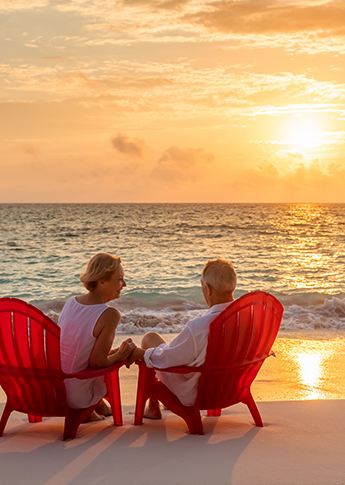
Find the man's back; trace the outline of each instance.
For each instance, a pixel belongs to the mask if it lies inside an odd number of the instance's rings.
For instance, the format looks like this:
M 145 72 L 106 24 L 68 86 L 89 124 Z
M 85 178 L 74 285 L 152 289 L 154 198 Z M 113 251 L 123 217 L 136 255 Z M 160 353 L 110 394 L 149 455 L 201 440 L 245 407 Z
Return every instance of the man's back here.
M 203 316 L 194 319 L 188 322 L 184 330 L 169 344 L 162 344 L 158 347 L 146 350 L 144 358 L 147 367 L 154 367 L 163 369 L 169 367 L 184 365 L 199 367 L 204 364 L 207 350 L 209 327 L 210 323 L 231 303 L 227 302 L 212 306 Z M 181 374 L 176 374 L 156 371 L 157 378 L 161 381 L 178 397 L 182 404 L 189 406 L 193 405 L 196 399 L 198 383 L 200 375 L 199 373 Z

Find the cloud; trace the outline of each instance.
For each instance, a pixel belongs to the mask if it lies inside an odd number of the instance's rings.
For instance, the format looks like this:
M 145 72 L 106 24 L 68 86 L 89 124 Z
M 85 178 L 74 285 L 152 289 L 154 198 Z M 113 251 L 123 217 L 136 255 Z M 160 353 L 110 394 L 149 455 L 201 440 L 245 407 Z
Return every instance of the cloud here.
M 319 191 L 318 197 L 321 201 L 324 195 L 329 201 L 333 190 L 338 191 L 342 188 L 345 182 L 345 172 L 344 159 L 337 162 L 333 161 L 329 163 L 324 164 L 317 158 L 310 161 L 305 158 L 302 160 L 301 154 L 296 154 L 295 158 L 291 153 L 291 157 L 287 157 L 284 164 L 282 161 L 268 160 L 247 171 L 247 177 L 248 185 L 255 187 L 266 187 L 267 192 L 273 191 L 277 194 L 289 194 L 292 201 L 298 193 L 302 199 L 305 195 L 313 193 L 315 195 Z
M 164 151 L 151 173 L 152 177 L 161 180 L 168 182 L 181 181 L 192 181 L 200 178 L 204 172 L 206 166 L 215 160 L 213 154 L 207 152 L 201 148 L 191 148 L 183 149 L 173 146 Z
M 147 147 L 145 141 L 137 138 L 131 139 L 126 135 L 122 133 L 117 133 L 117 135 L 111 138 L 112 145 L 117 151 L 127 156 L 132 157 L 139 158 L 143 158 L 145 151 Z
M 40 57 L 40 59 L 48 61 L 59 61 L 74 62 L 73 59 L 65 56 L 42 56 L 44 57 Z
M 213 155 L 208 153 L 200 148 L 193 149 L 193 148 L 183 149 L 173 146 L 168 149 L 164 151 L 162 155 L 158 161 L 159 164 L 166 166 L 178 166 L 184 168 L 195 165 L 200 162 L 204 162 L 209 163 L 214 159 Z
M 190 3 L 190 0 L 122 0 L 123 5 L 131 7 L 132 6 L 138 6 L 138 5 L 146 7 L 150 7 L 154 9 L 173 10 L 178 9 Z
M 30 2 L 27 0 L 0 0 L 0 11 L 9 12 L 15 10 L 29 10 L 37 8 L 41 8 L 45 7 L 50 4 L 49 3 L 50 0 L 30 0 Z
M 84 31 L 101 31 L 99 35 L 92 35 L 78 40 L 79 45 L 100 47 L 108 45 L 131 45 L 137 42 L 162 42 L 185 42 L 205 41 L 216 42 L 231 39 L 231 45 L 222 48 L 237 49 L 241 47 L 251 49 L 259 47 L 279 47 L 292 52 L 345 52 L 343 38 L 345 34 L 345 2 L 334 0 L 330 1 L 320 0 L 307 1 L 257 0 L 228 0 L 212 1 L 202 0 L 97 0 L 77 0 L 73 2 L 40 0 L 25 1 L 21 0 L 0 0 L 0 11 L 6 11 L 47 7 L 65 14 L 72 12 L 89 21 L 84 26 Z
M 304 154 L 297 150 L 291 149 L 292 150 L 280 149 L 282 150 L 278 150 L 276 154 L 279 158 L 295 162 L 295 161 L 299 162 L 305 160 L 305 158 Z
M 210 29 L 227 33 L 246 34 L 294 33 L 307 31 L 312 32 L 322 32 L 330 34 L 345 36 L 345 2 L 332 1 L 315 4 L 315 2 L 309 3 L 286 5 L 282 5 L 279 0 L 268 0 L 228 1 L 211 2 L 206 10 L 205 8 L 194 14 L 188 14 L 188 18 Z
M 147 76 L 137 77 L 131 76 L 129 77 L 122 77 L 124 78 L 116 77 L 110 78 L 102 81 L 102 84 L 107 87 L 113 89 L 125 89 L 129 88 L 142 89 L 153 89 L 167 86 L 171 86 L 174 84 L 173 80 L 163 77 L 151 76 Z
M 68 63 L 38 61 L 37 65 L 23 64 L 21 60 L 11 59 L 0 65 L 0 73 L 7 83 L 3 90 L 3 99 L 16 100 L 21 97 L 40 101 L 44 92 L 44 98 L 59 101 L 73 98 L 93 105 L 97 104 L 102 108 L 109 106 L 115 101 L 129 114 L 135 112 L 136 120 L 135 129 L 142 123 L 146 124 L 151 122 L 160 128 L 164 119 L 165 124 L 175 119 L 182 123 L 199 123 L 207 117 L 218 118 L 216 123 L 223 121 L 231 115 L 261 115 L 278 116 L 287 112 L 297 112 L 299 105 L 303 112 L 310 110 L 337 111 L 345 99 L 345 86 L 340 76 L 338 83 L 334 79 L 321 81 L 317 79 L 318 73 L 313 74 L 284 72 L 269 73 L 251 72 L 245 66 L 241 72 L 237 66 L 219 65 L 209 68 L 194 64 L 187 59 L 183 59 L 179 62 L 158 62 L 111 59 L 107 60 L 100 59 L 91 64 L 85 60 L 75 61 L 70 67 Z M 126 131 L 128 126 L 118 125 L 120 131 Z
M 40 155 L 41 154 L 41 150 L 35 146 L 29 143 L 28 143 L 23 146 L 23 150 L 25 154 L 29 155 L 32 157 L 36 157 Z

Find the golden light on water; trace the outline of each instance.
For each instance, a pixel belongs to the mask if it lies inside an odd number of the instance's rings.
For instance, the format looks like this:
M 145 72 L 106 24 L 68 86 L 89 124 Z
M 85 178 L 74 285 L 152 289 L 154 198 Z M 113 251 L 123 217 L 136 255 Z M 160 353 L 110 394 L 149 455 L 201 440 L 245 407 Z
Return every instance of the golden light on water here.
M 290 362 L 291 368 L 296 376 L 296 385 L 300 399 L 306 400 L 309 399 L 330 399 L 334 397 L 338 391 L 333 381 L 333 377 L 331 373 L 331 363 L 338 354 L 339 341 L 326 341 L 294 340 L 292 345 L 288 345 L 286 357 Z
M 321 382 L 323 374 L 323 366 L 322 366 L 325 356 L 321 354 L 307 353 L 302 353 L 297 355 L 296 361 L 300 367 L 298 375 L 302 384 L 305 388 L 306 394 L 304 399 L 321 399 L 324 397 L 324 393 L 317 387 Z
M 345 339 L 321 340 L 313 340 L 278 338 L 273 346 L 276 354 L 276 358 L 267 359 L 262 370 L 261 378 L 264 383 L 267 377 L 267 385 L 258 392 L 257 397 L 262 400 L 307 400 L 330 399 L 345 399 L 345 383 L 341 377 L 345 363 Z M 275 384 L 272 389 L 272 380 Z
M 274 223 L 278 233 L 274 238 L 277 260 L 280 268 L 284 268 L 279 277 L 274 288 L 284 291 L 285 289 L 325 291 L 328 293 L 337 292 L 338 284 L 334 267 L 337 255 L 333 253 L 337 243 L 335 239 L 328 238 L 327 228 L 333 227 L 334 221 L 331 213 L 321 205 L 309 204 L 287 205 L 285 213 L 278 223 Z

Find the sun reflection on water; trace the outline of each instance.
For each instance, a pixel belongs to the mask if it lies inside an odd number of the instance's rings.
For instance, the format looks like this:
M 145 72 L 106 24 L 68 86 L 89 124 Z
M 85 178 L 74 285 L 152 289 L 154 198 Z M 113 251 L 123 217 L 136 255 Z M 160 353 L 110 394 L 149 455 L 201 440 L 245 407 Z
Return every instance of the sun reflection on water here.
M 331 215 L 321 206 L 309 204 L 301 204 L 299 205 L 286 205 L 285 216 L 276 225 L 279 235 L 274 238 L 275 243 L 276 261 L 277 266 L 284 268 L 273 288 L 282 290 L 286 288 L 298 290 L 302 289 L 311 290 L 327 290 L 331 292 L 334 286 L 333 271 L 335 259 L 332 249 L 333 243 L 329 236 L 329 229 L 333 223 Z
M 318 399 L 323 398 L 323 392 L 317 387 L 322 377 L 322 363 L 324 359 L 324 356 L 316 354 L 310 354 L 306 353 L 304 354 L 298 354 L 296 360 L 300 367 L 299 375 L 301 382 L 305 387 L 306 393 L 305 399 Z
M 281 358 L 282 367 L 281 371 L 283 371 L 282 380 L 288 390 L 288 399 L 308 400 L 315 399 L 335 399 L 344 398 L 344 384 L 337 379 L 344 365 L 344 340 L 322 340 L 318 341 L 314 340 L 286 339 L 277 340 L 280 350 L 277 349 L 277 356 Z

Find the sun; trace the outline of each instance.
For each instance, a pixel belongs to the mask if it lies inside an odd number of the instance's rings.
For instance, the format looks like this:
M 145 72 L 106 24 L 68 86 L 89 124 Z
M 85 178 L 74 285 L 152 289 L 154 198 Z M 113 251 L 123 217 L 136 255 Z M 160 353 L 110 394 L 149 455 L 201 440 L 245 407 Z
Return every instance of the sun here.
M 304 150 L 316 148 L 323 144 L 322 135 L 323 135 L 322 128 L 322 123 L 317 119 L 310 116 L 303 116 L 297 117 L 291 120 L 285 131 L 285 142 L 293 148 Z

